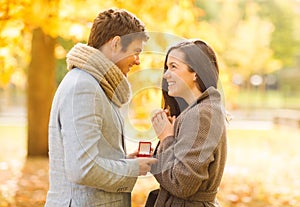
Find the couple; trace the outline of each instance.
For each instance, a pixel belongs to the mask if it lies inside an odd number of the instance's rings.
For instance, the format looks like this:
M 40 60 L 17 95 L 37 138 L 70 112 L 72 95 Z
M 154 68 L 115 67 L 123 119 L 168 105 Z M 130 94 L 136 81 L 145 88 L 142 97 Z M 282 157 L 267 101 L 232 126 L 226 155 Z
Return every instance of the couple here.
M 151 120 L 160 143 L 155 156 L 151 158 L 137 158 L 136 153 L 126 155 L 125 142 L 123 135 L 123 119 L 119 109 L 130 100 L 131 92 L 126 76 L 131 66 L 140 64 L 139 56 L 143 49 L 143 45 L 148 39 L 143 23 L 134 16 L 125 10 L 115 9 L 109 9 L 100 13 L 94 21 L 87 44 L 78 43 L 67 53 L 67 63 L 69 71 L 56 91 L 51 111 L 49 129 L 50 184 L 45 207 L 90 207 L 94 206 L 117 207 L 126 207 L 131 206 L 131 192 L 138 176 L 143 175 L 150 171 L 160 184 L 160 189 L 155 206 L 219 206 L 216 196 L 224 168 L 226 156 L 226 137 L 224 112 L 222 108 L 220 94 L 217 89 L 218 73 L 218 67 L 215 54 L 209 46 L 202 41 L 185 41 L 169 49 L 165 60 L 163 80 L 163 109 L 155 113 Z

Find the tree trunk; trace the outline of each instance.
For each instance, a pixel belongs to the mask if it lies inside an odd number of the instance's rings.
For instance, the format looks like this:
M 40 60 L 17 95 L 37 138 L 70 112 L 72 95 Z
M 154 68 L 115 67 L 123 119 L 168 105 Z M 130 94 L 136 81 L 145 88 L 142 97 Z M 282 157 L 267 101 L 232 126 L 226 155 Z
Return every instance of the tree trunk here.
M 45 34 L 41 28 L 33 29 L 32 43 L 31 56 L 31 62 L 29 67 L 28 76 L 27 102 L 28 122 L 28 156 L 48 156 L 48 125 L 52 99 L 56 84 L 55 83 L 55 62 L 54 53 L 55 39 Z

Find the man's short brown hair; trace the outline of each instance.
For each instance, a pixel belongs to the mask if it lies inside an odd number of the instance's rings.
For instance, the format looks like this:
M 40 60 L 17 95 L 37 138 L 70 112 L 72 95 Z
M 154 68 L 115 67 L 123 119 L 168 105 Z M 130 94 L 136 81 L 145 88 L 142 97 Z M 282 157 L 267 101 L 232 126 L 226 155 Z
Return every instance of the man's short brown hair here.
M 108 41 L 117 35 L 121 37 L 122 50 L 126 50 L 127 46 L 135 39 L 141 39 L 146 42 L 149 38 L 145 31 L 145 25 L 136 17 L 132 14 L 125 10 L 121 9 L 108 9 L 98 14 L 94 21 L 88 41 L 88 45 L 97 49 L 98 49 Z M 127 38 L 122 38 L 122 36 Z

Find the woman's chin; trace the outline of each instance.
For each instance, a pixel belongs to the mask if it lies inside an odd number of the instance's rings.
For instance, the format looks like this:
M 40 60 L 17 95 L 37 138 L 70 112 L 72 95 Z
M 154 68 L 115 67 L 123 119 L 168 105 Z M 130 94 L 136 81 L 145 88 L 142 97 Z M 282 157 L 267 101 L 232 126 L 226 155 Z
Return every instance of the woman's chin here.
M 168 91 L 168 95 L 172 97 L 174 97 L 176 94 L 174 92 L 170 91 Z

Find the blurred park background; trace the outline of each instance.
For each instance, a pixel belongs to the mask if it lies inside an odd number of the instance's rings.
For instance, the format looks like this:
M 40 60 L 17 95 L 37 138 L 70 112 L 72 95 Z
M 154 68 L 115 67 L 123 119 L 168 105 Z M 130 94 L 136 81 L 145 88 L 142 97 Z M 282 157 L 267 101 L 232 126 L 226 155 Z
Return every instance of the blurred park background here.
M 151 39 L 141 56 L 142 64 L 131 71 L 129 77 L 134 95 L 125 116 L 127 127 L 129 150 L 136 150 L 138 140 L 147 139 L 156 142 L 150 122 L 150 115 L 153 110 L 160 107 L 160 85 L 165 50 L 171 43 L 184 38 L 200 38 L 209 43 L 217 52 L 220 65 L 220 88 L 223 94 L 224 104 L 232 119 L 228 126 L 228 139 L 229 145 L 227 166 L 218 197 L 223 207 L 275 207 L 300 206 L 300 76 L 300 0 L 179 0 L 169 1 L 147 0 L 73 0 L 0 0 L 0 207 L 11 206 L 43 206 L 48 188 L 47 132 L 49 113 L 54 92 L 66 72 L 65 54 L 76 42 L 86 42 L 92 22 L 100 10 L 111 7 L 124 8 L 133 13 L 145 23 L 150 34 Z M 150 174 L 139 178 L 133 193 L 133 207 L 143 206 L 148 192 L 159 186 Z

